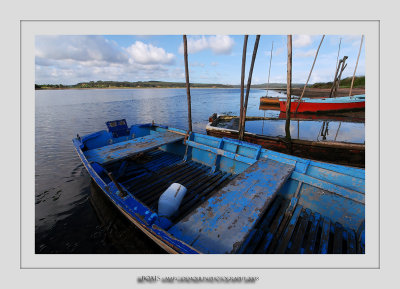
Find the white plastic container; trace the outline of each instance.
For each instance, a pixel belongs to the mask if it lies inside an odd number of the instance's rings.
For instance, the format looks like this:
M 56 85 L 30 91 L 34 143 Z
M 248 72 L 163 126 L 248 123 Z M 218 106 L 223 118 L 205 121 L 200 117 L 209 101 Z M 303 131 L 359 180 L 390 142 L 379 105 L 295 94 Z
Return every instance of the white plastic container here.
M 159 217 L 166 217 L 168 218 L 172 216 L 178 209 L 184 196 L 185 196 L 187 190 L 183 185 L 176 183 L 172 183 L 164 193 L 160 196 L 158 206 L 158 213 Z

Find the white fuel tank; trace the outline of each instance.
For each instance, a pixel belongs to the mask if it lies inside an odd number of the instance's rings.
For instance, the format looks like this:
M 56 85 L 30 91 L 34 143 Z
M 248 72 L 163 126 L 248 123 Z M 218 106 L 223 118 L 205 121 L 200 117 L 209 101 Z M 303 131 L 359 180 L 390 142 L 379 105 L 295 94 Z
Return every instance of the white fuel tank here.
M 178 183 L 172 183 L 164 193 L 160 196 L 158 206 L 158 213 L 159 217 L 168 217 L 168 218 L 174 214 L 178 209 L 184 196 L 185 196 L 187 189 L 182 185 Z

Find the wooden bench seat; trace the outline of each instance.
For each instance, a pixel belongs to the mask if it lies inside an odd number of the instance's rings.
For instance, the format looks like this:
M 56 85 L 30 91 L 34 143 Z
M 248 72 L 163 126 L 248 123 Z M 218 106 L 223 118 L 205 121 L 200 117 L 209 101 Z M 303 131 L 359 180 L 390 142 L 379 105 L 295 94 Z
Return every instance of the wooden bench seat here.
M 226 186 L 217 192 L 191 213 L 171 228 L 168 232 L 185 242 L 204 253 L 234 253 L 238 250 L 248 234 L 269 206 L 294 169 L 294 166 L 286 164 L 269 159 L 261 159 L 240 174 Z
M 134 138 L 134 139 L 94 149 L 84 152 L 88 161 L 91 162 L 96 162 L 100 164 L 105 164 L 113 162 L 133 155 L 151 150 L 166 144 L 172 143 L 181 140 L 183 140 L 184 136 L 170 132 L 156 132 L 156 133 L 142 137 Z

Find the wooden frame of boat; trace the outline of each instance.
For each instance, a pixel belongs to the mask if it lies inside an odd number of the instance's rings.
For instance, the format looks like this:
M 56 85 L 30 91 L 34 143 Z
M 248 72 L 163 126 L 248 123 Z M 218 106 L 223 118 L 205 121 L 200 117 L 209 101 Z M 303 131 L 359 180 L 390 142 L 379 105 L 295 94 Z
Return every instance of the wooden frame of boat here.
M 73 139 L 74 146 L 82 162 L 93 180 L 118 209 L 135 225 L 154 241 L 169 253 L 184 253 L 188 254 L 209 253 L 365 253 L 364 223 L 365 215 L 365 173 L 363 169 L 353 168 L 313 161 L 263 149 L 258 145 L 227 138 L 219 138 L 154 124 L 132 125 L 122 130 L 113 130 L 115 125 L 109 126 L 109 131 L 101 131 Z M 178 210 L 168 218 L 159 215 L 157 202 L 171 183 L 179 183 L 186 187 L 187 191 Z M 125 123 L 124 119 L 110 123 Z
M 365 167 L 365 144 L 360 144 L 344 142 L 330 141 L 312 141 L 296 139 L 291 139 L 293 151 L 292 154 L 297 156 L 328 162 L 345 165 L 349 165 L 359 167 Z M 287 147 L 284 139 L 279 137 L 266 136 L 249 132 L 245 132 L 244 136 L 244 140 L 248 142 L 260 145 L 265 148 L 280 152 L 287 153 Z M 236 139 L 238 138 L 238 131 L 233 129 L 218 127 L 219 122 L 225 122 L 238 117 L 234 116 L 229 116 L 213 114 L 210 118 L 206 127 L 206 131 L 208 135 L 216 137 L 226 137 Z M 246 121 L 259 120 L 281 120 L 276 118 L 260 117 L 246 117 Z M 305 119 L 303 115 L 299 114 L 299 118 L 294 117 L 292 120 L 314 120 L 314 118 Z M 346 120 L 346 118 L 337 118 L 337 120 Z M 355 117 L 354 121 L 362 121 Z M 284 118 L 285 114 L 281 117 Z

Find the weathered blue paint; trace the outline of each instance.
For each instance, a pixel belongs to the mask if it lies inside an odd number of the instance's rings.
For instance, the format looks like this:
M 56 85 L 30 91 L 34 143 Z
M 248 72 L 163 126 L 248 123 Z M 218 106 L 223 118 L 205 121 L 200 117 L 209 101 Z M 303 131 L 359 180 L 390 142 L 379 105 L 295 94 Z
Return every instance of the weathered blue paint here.
M 268 159 L 264 159 L 257 162 L 235 178 L 232 182 L 206 201 L 191 214 L 175 225 L 168 231 L 173 235 L 205 253 L 235 253 L 241 246 L 248 234 L 260 217 L 266 210 L 278 192 L 280 188 L 293 171 L 294 167 Z M 267 178 L 261 177 L 264 175 L 269 177 Z
M 283 234 L 281 242 L 279 242 L 277 249 L 277 253 L 283 254 L 288 246 L 289 242 L 294 230 L 296 224 L 300 215 L 302 208 L 301 206 L 297 206 L 290 220 L 290 221 Z
M 150 135 L 133 139 L 131 140 L 113 144 L 108 146 L 98 148 L 87 151 L 85 154 L 88 160 L 102 164 L 104 164 L 119 160 L 139 153 L 145 152 L 166 144 L 178 141 L 183 139 L 183 136 L 170 133 L 157 133 L 155 132 Z
M 365 202 L 365 197 L 363 193 L 348 189 L 348 188 L 344 187 L 325 181 L 303 174 L 297 172 L 293 172 L 292 179 L 296 180 L 301 181 L 304 183 L 311 185 L 314 187 L 322 189 L 322 190 L 331 192 L 341 196 L 342 197 L 364 204 Z
M 106 122 L 107 128 L 108 126 L 108 131 L 112 134 L 114 138 L 118 138 L 124 136 L 129 136 L 130 134 L 130 130 L 129 130 L 125 119 L 120 119 L 122 120 L 117 120 Z
M 303 98 L 303 100 L 301 101 L 308 103 L 346 103 L 361 102 L 365 102 L 365 94 L 360 94 L 362 95 L 346 96 L 341 97 L 323 98 Z
M 116 206 L 139 227 L 165 246 L 178 253 L 203 253 L 230 252 L 243 253 L 255 251 L 262 252 L 289 252 L 295 248 L 304 253 L 327 253 L 336 239 L 336 251 L 344 250 L 348 253 L 365 253 L 365 231 L 364 227 L 365 211 L 365 170 L 313 161 L 260 148 L 260 146 L 226 138 L 221 139 L 192 132 L 186 144 L 182 141 L 187 131 L 153 124 L 145 124 L 122 128 L 122 135 L 104 130 L 74 139 L 73 143 L 78 154 L 92 178 Z M 198 193 L 188 193 L 189 203 L 194 205 L 186 217 L 176 222 L 159 218 L 156 211 L 137 197 L 136 192 L 143 196 L 149 193 L 146 188 L 155 187 L 157 183 L 162 183 L 157 177 L 157 172 L 164 168 L 173 168 L 177 163 L 187 161 L 187 166 L 169 175 L 172 182 L 175 175 Z M 293 224 L 302 221 L 302 229 L 306 221 L 303 216 L 307 216 L 309 224 L 308 239 L 304 240 L 304 248 L 292 242 L 302 239 L 302 235 L 297 236 Z M 150 150 L 159 148 L 157 153 L 147 153 L 149 156 L 159 154 L 158 158 L 150 158 L 140 165 L 133 164 L 126 159 L 134 154 Z M 203 192 L 200 186 L 195 186 L 197 179 L 205 179 L 207 176 L 215 189 L 226 180 L 231 180 L 207 199 L 208 188 Z M 127 193 L 126 197 L 121 197 L 115 185 L 107 176 L 108 170 L 112 170 L 114 177 L 125 179 L 118 184 Z M 202 213 L 201 218 L 192 220 L 192 225 L 182 230 L 177 230 L 184 220 L 196 215 Z M 293 213 L 292 217 L 285 217 L 285 210 L 277 200 L 270 207 L 271 201 L 278 197 L 286 202 L 287 211 Z M 131 193 L 125 184 L 138 183 L 139 187 L 135 186 L 135 194 Z M 150 183 L 142 183 L 141 179 L 150 177 L 155 180 Z M 194 170 L 200 165 L 207 174 L 201 175 L 199 170 Z M 299 192 L 295 194 L 299 182 L 304 182 Z M 196 228 L 202 232 L 197 235 L 191 232 Z M 130 149 L 124 152 L 124 145 L 129 143 Z M 104 159 L 110 152 L 112 162 Z M 306 214 L 300 213 L 301 208 L 308 210 Z M 163 151 L 169 155 L 162 156 L 158 153 Z M 319 247 L 315 248 L 317 238 Z M 216 178 L 222 174 L 223 178 Z
M 250 165 L 254 164 L 256 161 L 256 159 L 249 158 L 238 154 L 236 154 L 229 152 L 213 147 L 191 141 L 188 141 L 188 145 L 195 148 L 199 149 L 199 150 L 212 153 L 211 156 L 216 154 L 219 155 Z
M 337 173 L 327 169 L 314 166 L 312 166 L 307 170 L 307 175 L 314 177 L 327 182 L 341 186 L 344 184 L 348 188 L 352 190 L 358 191 L 364 194 L 365 193 L 364 186 L 364 179 L 348 175 L 342 174 Z

